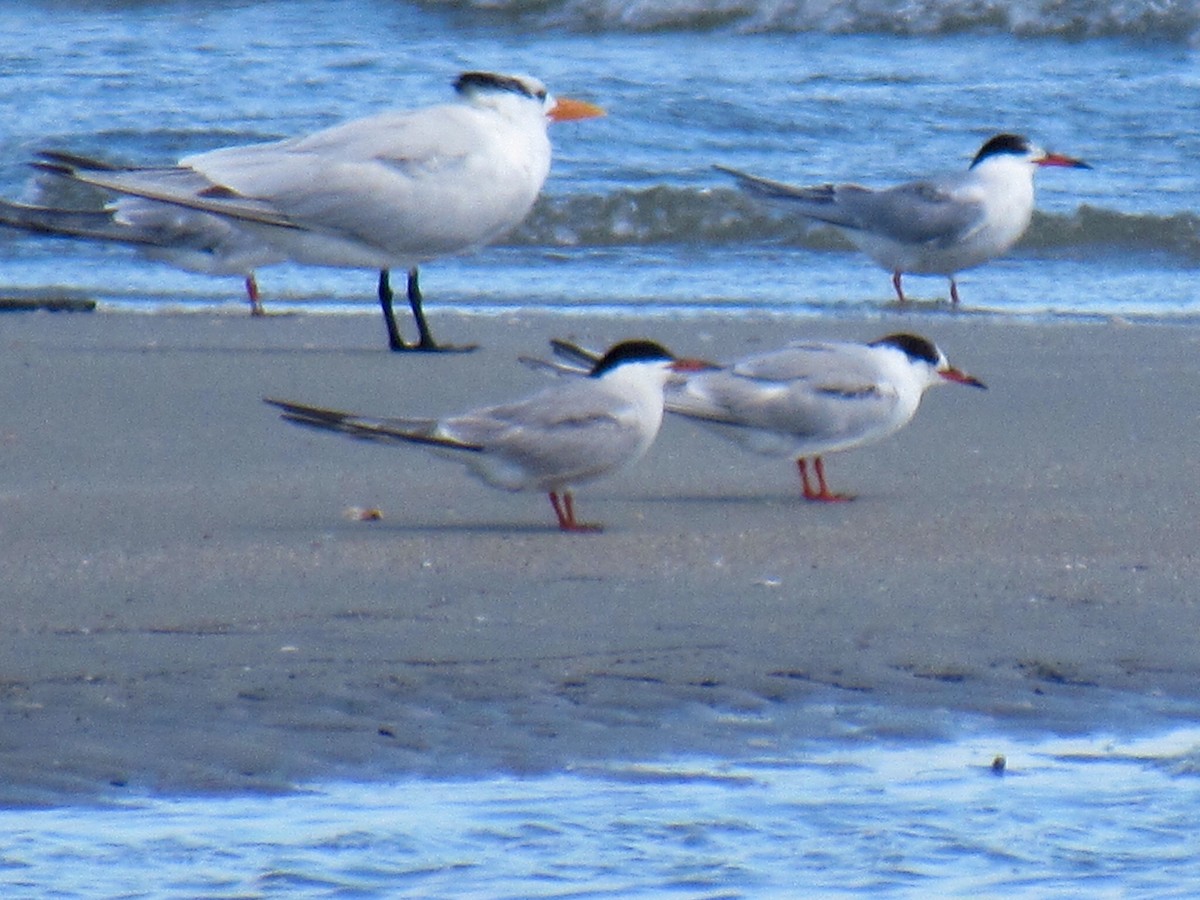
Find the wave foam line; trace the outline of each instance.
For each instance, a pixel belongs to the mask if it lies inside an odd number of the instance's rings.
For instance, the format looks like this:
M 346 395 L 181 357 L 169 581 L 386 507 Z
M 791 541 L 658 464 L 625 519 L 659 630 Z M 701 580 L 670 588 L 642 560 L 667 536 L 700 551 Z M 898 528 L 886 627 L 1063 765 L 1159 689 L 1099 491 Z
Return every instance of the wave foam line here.
M 493 21 L 498 19 L 517 24 L 592 32 L 706 31 L 724 29 L 745 32 L 812 32 L 830 34 L 888 34 L 918 36 L 970 33 L 1007 33 L 1023 37 L 1045 37 L 1075 39 L 1120 38 L 1200 45 L 1200 8 L 1191 0 L 1100 0 L 1094 3 L 1045 0 L 910 0 L 900 5 L 891 0 L 679 0 L 470 0 L 466 4 L 453 0 L 425 0 L 428 6 L 454 6 L 460 15 L 466 10 Z
M 759 204 L 734 190 L 721 188 L 705 190 L 661 186 L 646 189 L 623 190 L 603 195 L 543 196 L 523 225 L 504 242 L 511 246 L 618 246 L 717 242 L 726 243 L 774 242 L 814 250 L 849 250 L 853 247 L 835 228 L 810 225 L 804 220 Z M 1097 248 L 1142 253 L 1162 253 L 1188 263 L 1200 262 L 1200 213 L 1187 211 L 1166 215 L 1131 213 L 1085 205 L 1068 215 L 1037 213 L 1021 246 L 1038 250 L 1067 253 Z

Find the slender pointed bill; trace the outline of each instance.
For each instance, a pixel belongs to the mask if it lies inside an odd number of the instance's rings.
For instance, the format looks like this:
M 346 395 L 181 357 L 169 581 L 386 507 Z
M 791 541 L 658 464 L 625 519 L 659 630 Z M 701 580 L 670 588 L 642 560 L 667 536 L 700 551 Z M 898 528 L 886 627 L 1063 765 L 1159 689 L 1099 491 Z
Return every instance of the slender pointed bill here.
M 605 109 L 588 102 L 567 97 L 556 97 L 554 105 L 548 113 L 548 117 L 553 121 L 568 121 L 599 117 L 606 115 Z
M 981 381 L 973 376 L 967 374 L 956 368 L 952 367 L 939 372 L 942 378 L 954 382 L 982 389 L 986 389 L 986 385 Z
M 684 372 L 686 373 L 713 370 L 719 368 L 716 364 L 704 360 L 693 358 L 681 358 L 673 361 L 670 366 L 670 369 L 675 372 Z
M 1036 162 L 1038 165 L 1044 167 L 1063 167 L 1085 169 L 1091 169 L 1092 166 L 1081 160 L 1060 154 L 1054 153 L 1048 153 Z

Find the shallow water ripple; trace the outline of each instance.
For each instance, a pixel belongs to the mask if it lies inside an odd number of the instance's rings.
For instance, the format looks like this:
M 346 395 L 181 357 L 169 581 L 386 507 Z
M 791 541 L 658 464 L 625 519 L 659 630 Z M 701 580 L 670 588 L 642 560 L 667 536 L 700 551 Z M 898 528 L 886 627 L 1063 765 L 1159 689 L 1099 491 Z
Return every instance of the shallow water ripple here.
M 985 738 L 921 745 L 818 746 L 794 756 L 735 762 L 708 760 L 590 767 L 580 772 L 533 778 L 489 777 L 474 780 L 318 785 L 296 795 L 223 798 L 155 798 L 109 807 L 0 812 L 0 888 L 5 896 L 270 897 L 677 897 L 986 895 L 1033 896 L 1123 895 L 1188 896 L 1200 887 L 1200 862 L 1193 849 L 1200 822 L 1200 779 L 1178 772 L 1179 760 L 1195 757 L 1200 731 L 1183 731 L 1157 738 L 1116 743 L 1110 739 L 1050 740 L 1037 745 Z M 996 753 L 1008 757 L 1002 774 L 990 766 Z

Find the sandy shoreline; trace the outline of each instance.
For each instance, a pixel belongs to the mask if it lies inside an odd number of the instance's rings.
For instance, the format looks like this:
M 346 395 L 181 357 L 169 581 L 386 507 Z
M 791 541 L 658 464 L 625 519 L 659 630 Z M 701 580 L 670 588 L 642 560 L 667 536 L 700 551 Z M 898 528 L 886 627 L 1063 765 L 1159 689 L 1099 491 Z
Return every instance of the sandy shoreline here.
M 1115 695 L 1200 700 L 1197 453 L 1200 330 L 1183 326 L 1033 325 L 949 315 L 811 322 L 701 318 L 677 322 L 531 316 L 492 319 L 437 316 L 439 337 L 484 344 L 476 354 L 404 359 L 384 352 L 379 323 L 368 317 L 12 313 L 0 318 L 6 409 L 1 419 L 4 603 L 0 639 L 0 802 L 23 802 L 101 790 L 273 788 L 301 778 L 394 773 L 545 769 L 600 758 L 786 747 L 784 720 L 810 703 L 870 702 L 937 714 L 944 708 L 1051 725 L 1066 704 L 1083 724 Z M 596 537 L 557 534 L 543 496 L 496 493 L 426 454 L 365 445 L 287 427 L 259 400 L 264 394 L 381 414 L 449 411 L 534 390 L 543 380 L 514 361 L 560 335 L 600 344 L 637 334 L 657 338 L 680 353 L 722 358 L 801 336 L 872 338 L 897 329 L 919 330 L 991 387 L 987 393 L 951 387 L 930 393 L 913 426 L 884 445 L 828 458 L 831 484 L 860 498 L 835 508 L 801 503 L 793 467 L 749 455 L 684 423 L 669 421 L 655 449 L 633 471 L 579 491 L 580 514 L 609 526 Z M 382 522 L 351 521 L 346 508 L 378 505 Z

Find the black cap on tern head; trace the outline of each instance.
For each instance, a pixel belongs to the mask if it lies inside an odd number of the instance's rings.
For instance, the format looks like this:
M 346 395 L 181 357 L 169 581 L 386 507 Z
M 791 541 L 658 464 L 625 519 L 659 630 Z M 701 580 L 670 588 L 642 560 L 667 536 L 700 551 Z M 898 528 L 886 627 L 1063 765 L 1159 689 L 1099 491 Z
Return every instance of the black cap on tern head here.
M 538 86 L 531 85 L 524 79 L 515 76 L 479 71 L 462 72 L 454 82 L 454 87 L 457 92 L 464 95 L 477 91 L 505 91 L 538 100 L 545 100 L 546 91 Z
M 897 333 L 888 335 L 870 343 L 870 346 L 892 346 L 901 351 L 914 360 L 924 361 L 936 367 L 942 358 L 941 352 L 933 342 L 927 339 L 916 335 L 904 333 Z
M 652 362 L 657 361 L 668 362 L 674 360 L 674 356 L 660 344 L 652 341 L 639 339 L 620 342 L 612 346 L 595 364 L 589 374 L 590 377 L 598 377 L 626 363 L 637 362 Z
M 1031 144 L 1024 136 L 1008 133 L 1002 133 L 994 136 L 984 143 L 971 163 L 971 168 L 973 168 L 985 159 L 991 156 L 1003 154 L 1022 155 L 1028 154 L 1032 148 Z
M 896 348 L 905 354 L 913 362 L 924 362 L 933 368 L 942 379 L 979 388 L 986 389 L 986 385 L 981 381 L 949 364 L 945 357 L 933 342 L 920 336 L 904 333 L 898 333 L 886 336 L 868 345 L 873 347 L 884 346 Z

